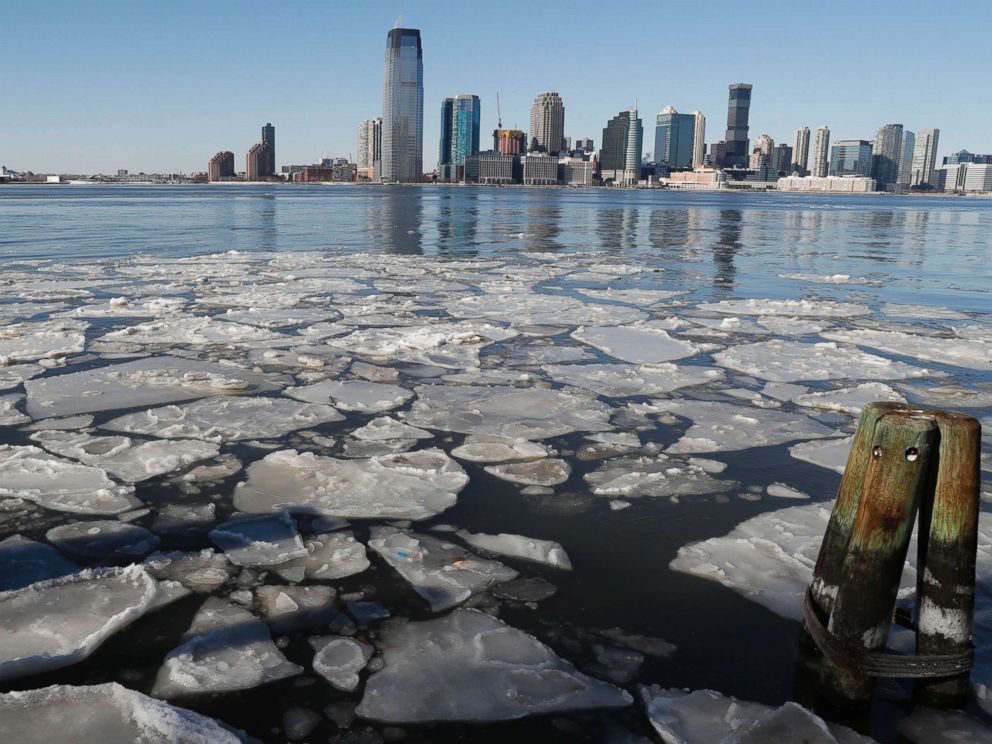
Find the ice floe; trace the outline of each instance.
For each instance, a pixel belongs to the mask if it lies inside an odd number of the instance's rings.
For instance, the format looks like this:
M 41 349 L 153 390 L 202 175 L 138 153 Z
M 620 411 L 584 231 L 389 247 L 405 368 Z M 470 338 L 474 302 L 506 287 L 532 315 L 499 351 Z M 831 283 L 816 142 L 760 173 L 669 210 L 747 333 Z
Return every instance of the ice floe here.
M 738 482 L 713 479 L 704 468 L 697 464 L 670 458 L 664 455 L 652 457 L 621 458 L 607 461 L 599 469 L 583 475 L 593 495 L 611 498 L 658 497 L 675 497 L 722 493 L 738 487 Z
M 451 451 L 453 457 L 470 462 L 483 463 L 495 463 L 525 461 L 543 458 L 549 456 L 549 450 L 542 445 L 532 442 L 507 440 L 496 437 L 470 437 L 466 438 L 465 442 Z
M 52 528 L 46 532 L 46 539 L 64 552 L 88 560 L 123 562 L 132 562 L 155 549 L 159 543 L 159 538 L 149 531 L 139 526 L 125 523 L 117 520 L 90 520 L 62 524 Z
M 191 591 L 202 593 L 212 592 L 228 581 L 232 572 L 231 563 L 223 553 L 217 553 L 210 549 L 204 549 L 197 552 L 182 552 L 154 553 L 146 558 L 143 564 L 150 574 L 157 579 L 177 582 Z
M 296 524 L 285 511 L 274 514 L 236 516 L 212 529 L 209 534 L 211 540 L 222 550 L 230 561 L 240 566 L 273 566 L 309 554 L 297 531 Z
M 992 338 L 984 338 L 977 336 L 966 338 L 946 338 L 887 330 L 854 329 L 829 331 L 820 334 L 828 340 L 855 344 L 902 356 L 912 357 L 920 360 L 984 371 L 992 371 Z
M 992 727 L 960 710 L 938 710 L 917 705 L 911 715 L 898 722 L 898 732 L 913 744 L 958 744 L 962 742 L 973 744 L 992 744 Z
M 208 344 L 232 344 L 258 347 L 290 345 L 293 339 L 282 334 L 250 325 L 200 316 L 182 316 L 165 320 L 155 320 L 130 326 L 104 334 L 100 339 L 107 341 L 123 341 L 140 345 L 173 344 L 203 345 Z
M 413 396 L 411 390 L 395 385 L 354 380 L 344 381 L 327 380 L 306 386 L 289 388 L 284 392 L 292 398 L 313 403 L 332 403 L 342 410 L 366 413 L 379 413 L 401 406 Z
M 30 422 L 30 418 L 18 410 L 17 406 L 25 397 L 21 394 L 11 394 L 7 395 L 0 395 L 0 426 L 14 426 Z
M 864 305 L 826 300 L 813 300 L 809 299 L 793 300 L 753 299 L 741 299 L 707 303 L 700 303 L 696 308 L 700 310 L 735 315 L 775 315 L 822 318 L 849 318 L 872 315 L 871 309 Z
M 566 461 L 555 458 L 548 458 L 538 460 L 490 465 L 484 468 L 486 472 L 503 480 L 524 485 L 535 486 L 551 486 L 561 484 L 568 480 L 571 474 L 571 467 Z
M 832 439 L 820 441 L 801 442 L 790 447 L 789 452 L 792 457 L 842 473 L 845 469 L 854 436 L 841 439 Z
M 658 364 L 696 355 L 700 348 L 688 342 L 672 338 L 664 329 L 646 326 L 596 326 L 582 327 L 572 333 L 572 338 L 599 350 L 608 355 L 626 362 L 638 364 Z
M 337 593 L 334 588 L 326 586 L 292 586 L 264 585 L 255 588 L 255 597 L 264 620 L 274 632 L 282 634 L 295 632 L 301 630 L 316 630 L 327 626 L 337 613 L 333 605 Z
M 409 425 L 390 417 L 380 417 L 371 421 L 364 426 L 351 432 L 351 436 L 361 440 L 370 441 L 379 441 L 401 439 L 429 439 L 435 436 L 429 432 Z
M 358 674 L 366 665 L 373 652 L 372 647 L 349 638 L 335 637 L 316 637 L 310 642 L 316 651 L 313 660 L 313 669 L 336 689 L 345 692 L 355 691 L 360 681 Z
M 318 580 L 322 581 L 339 579 L 365 571 L 370 564 L 367 558 L 364 545 L 356 540 L 351 532 L 336 532 L 317 535 L 304 539 L 303 544 L 307 551 L 307 555 L 272 566 L 273 571 L 288 581 Z
M 482 318 L 515 324 L 584 325 L 622 323 L 630 323 L 646 319 L 647 314 L 637 309 L 620 305 L 585 303 L 573 298 L 546 294 L 521 292 L 513 294 L 489 294 L 466 297 L 448 305 L 447 312 L 455 318 Z
M 796 404 L 811 408 L 857 414 L 869 403 L 878 401 L 907 402 L 904 396 L 886 384 L 878 382 L 867 382 L 853 387 L 821 392 L 816 392 L 798 395 L 792 399 Z
M 32 361 L 62 357 L 84 351 L 86 324 L 72 321 L 61 323 L 53 322 L 11 324 L 0 327 L 0 366 L 5 366 L 14 361 Z
M 328 339 L 327 343 L 346 352 L 379 361 L 394 361 L 435 365 L 446 368 L 478 367 L 480 350 L 496 342 L 504 341 L 517 335 L 516 331 L 486 323 L 459 323 L 438 323 L 427 325 L 358 330 L 346 336 Z
M 565 551 L 558 542 L 504 533 L 494 535 L 460 530 L 457 535 L 472 547 L 489 552 L 533 562 L 565 570 L 572 570 L 572 564 Z
M 33 583 L 61 577 L 75 573 L 80 570 L 80 566 L 67 559 L 51 546 L 31 540 L 17 533 L 0 541 L 0 566 L 4 567 L 0 575 L 0 593 L 21 588 Z
M 723 378 L 723 371 L 697 366 L 678 366 L 668 363 L 647 365 L 611 364 L 571 364 L 547 365 L 542 370 L 555 381 L 589 390 L 607 397 L 647 396 L 668 393 L 678 389 L 710 383 Z

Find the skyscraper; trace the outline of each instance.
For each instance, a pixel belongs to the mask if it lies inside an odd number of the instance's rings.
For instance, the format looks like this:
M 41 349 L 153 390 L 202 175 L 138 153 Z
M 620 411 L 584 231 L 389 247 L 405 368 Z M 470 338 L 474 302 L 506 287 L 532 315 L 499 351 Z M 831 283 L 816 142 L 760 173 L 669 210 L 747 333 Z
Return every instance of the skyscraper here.
M 706 148 L 705 141 L 705 116 L 698 111 L 693 111 L 694 123 L 694 132 L 692 156 L 692 164 L 694 168 L 700 166 L 703 162 Z
M 376 171 L 381 168 L 382 116 L 364 121 L 358 128 L 356 162 L 359 177 L 372 181 L 376 176 Z
M 621 112 L 610 120 L 603 132 L 603 144 L 600 155 L 601 178 L 604 182 L 611 182 L 617 185 L 632 185 L 639 181 L 643 131 L 642 123 L 638 116 L 636 108 L 632 107 L 630 110 Z
M 445 181 L 460 181 L 464 179 L 464 166 L 467 157 L 478 154 L 480 147 L 481 105 L 477 95 L 459 95 L 453 98 L 446 98 L 442 104 L 441 119 L 441 137 L 439 145 L 439 177 Z
M 269 148 L 264 142 L 258 142 L 249 149 L 246 155 L 246 173 L 245 177 L 247 181 L 255 181 L 262 180 L 271 174 L 266 172 L 270 163 Z
M 940 130 L 932 128 L 921 129 L 917 134 L 912 163 L 910 185 L 932 184 L 936 160 L 936 156 Z
M 749 125 L 749 113 L 752 91 L 752 85 L 743 83 L 729 85 L 729 91 L 727 127 L 721 161 L 715 164 L 721 167 L 746 167 L 748 163 Z
M 864 140 L 848 140 L 846 141 L 837 141 L 831 149 L 830 170 L 830 176 L 870 176 L 872 171 L 873 157 L 873 150 L 872 143 Z M 876 181 L 876 188 L 882 188 Z
M 423 67 L 421 38 L 419 29 L 394 28 L 388 32 L 386 49 L 383 111 L 381 180 L 385 182 L 416 182 L 421 180 L 423 169 Z
M 887 124 L 877 130 L 872 149 L 872 164 L 871 175 L 876 181 L 876 189 L 885 190 L 897 181 L 899 164 L 902 148 L 903 126 L 899 124 Z
M 800 175 L 804 176 L 807 172 L 810 138 L 810 131 L 808 126 L 803 126 L 796 131 L 793 149 L 793 162 L 791 165 L 791 170 L 796 172 Z
M 793 157 L 793 147 L 789 146 L 784 143 L 780 143 L 772 152 L 771 163 L 771 170 L 781 175 L 790 175 L 794 168 Z
M 911 182 L 912 161 L 915 148 L 915 134 L 909 130 L 904 130 L 898 170 L 897 181 L 903 188 L 908 188 Z
M 671 168 L 686 168 L 691 166 L 693 158 L 694 130 L 696 117 L 692 114 L 679 114 L 672 106 L 666 106 L 657 116 L 656 123 L 654 153 L 654 162 L 665 163 Z
M 767 134 L 762 134 L 756 139 L 754 148 L 750 156 L 748 165 L 750 169 L 769 168 L 772 166 L 772 154 L 775 146 L 773 138 Z
M 536 149 L 551 153 L 555 153 L 561 151 L 564 134 L 564 104 L 558 92 L 545 92 L 538 95 L 535 99 L 531 109 L 529 139 L 529 149 Z
M 812 176 L 822 178 L 828 176 L 828 159 L 830 140 L 830 131 L 826 124 L 817 128 L 813 144 Z
M 208 180 L 212 182 L 228 178 L 234 177 L 235 173 L 234 165 L 235 161 L 233 152 L 229 151 L 220 151 L 211 158 L 208 165 Z
M 268 161 L 265 167 L 265 172 L 259 175 L 268 176 L 276 174 L 275 141 L 275 131 L 274 127 L 271 123 L 267 123 L 262 128 L 262 136 L 261 140 L 268 150 Z

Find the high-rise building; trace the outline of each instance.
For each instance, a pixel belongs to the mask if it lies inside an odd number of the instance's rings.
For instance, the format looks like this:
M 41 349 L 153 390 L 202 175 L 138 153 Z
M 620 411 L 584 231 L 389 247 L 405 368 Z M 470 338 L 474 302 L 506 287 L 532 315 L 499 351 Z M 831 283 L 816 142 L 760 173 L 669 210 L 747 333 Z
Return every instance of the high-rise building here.
M 382 151 L 381 180 L 385 182 L 416 182 L 421 180 L 423 171 L 423 67 L 421 37 L 418 29 L 394 28 L 388 32 L 386 45 L 382 136 Z
M 578 138 L 575 143 L 575 150 L 581 150 L 588 153 L 592 153 L 594 150 L 594 141 L 590 138 Z
M 872 149 L 872 166 L 871 175 L 876 179 L 876 188 L 881 191 L 889 188 L 897 181 L 900 157 L 902 153 L 903 126 L 899 124 L 887 124 L 877 130 Z
M 793 149 L 793 162 L 791 166 L 790 172 L 794 171 L 801 176 L 805 176 L 807 172 L 810 138 L 810 131 L 808 126 L 803 126 L 796 130 Z
M 670 168 L 686 168 L 691 167 L 693 158 L 695 116 L 691 114 L 679 114 L 672 106 L 667 106 L 657 115 L 656 122 L 654 153 L 654 161 L 658 163 L 664 163 Z
M 208 180 L 212 182 L 221 180 L 225 178 L 231 178 L 235 176 L 235 158 L 233 152 L 229 151 L 220 151 L 211 158 L 208 165 Z
M 493 131 L 493 150 L 504 155 L 517 155 L 525 153 L 527 148 L 527 137 L 525 131 L 514 129 L 497 129 Z
M 762 134 L 755 140 L 755 145 L 749 158 L 748 167 L 752 169 L 771 168 L 772 164 L 772 153 L 775 147 L 773 138 L 767 134 Z
M 847 176 L 862 176 L 867 177 L 871 175 L 873 160 L 873 150 L 872 143 L 864 140 L 848 140 L 844 141 L 837 141 L 831 149 L 830 170 L 830 175 L 842 177 Z M 880 191 L 883 187 L 876 180 L 876 186 Z
M 356 165 L 360 169 L 375 168 L 381 159 L 382 117 L 365 120 L 358 128 L 357 139 Z
M 940 130 L 933 128 L 921 129 L 917 134 L 911 169 L 910 184 L 914 186 L 925 184 L 933 184 L 933 176 L 936 163 L 936 156 Z
M 439 177 L 444 181 L 456 182 L 464 180 L 464 167 L 466 158 L 480 152 L 481 104 L 478 96 L 464 94 L 443 100 L 441 114 L 441 137 L 439 145 Z
M 743 83 L 729 85 L 729 93 L 727 123 L 727 128 L 723 147 L 717 149 L 720 159 L 715 164 L 719 167 L 744 167 L 748 166 L 749 122 L 749 113 L 752 91 L 752 85 Z
M 771 169 L 781 175 L 790 175 L 794 168 L 793 157 L 793 147 L 781 142 L 772 152 L 771 161 Z
M 529 139 L 529 148 L 550 153 L 555 153 L 561 150 L 564 134 L 564 104 L 558 92 L 545 92 L 538 95 L 535 99 L 531 109 Z
M 275 131 L 274 127 L 271 123 L 267 123 L 262 127 L 261 136 L 261 140 L 268 150 L 268 161 L 265 168 L 265 172 L 259 175 L 268 176 L 276 174 L 275 139 Z
M 247 181 L 255 181 L 262 180 L 272 174 L 266 173 L 271 160 L 268 146 L 263 142 L 258 142 L 249 149 L 246 156 L 246 164 L 245 177 Z
M 636 107 L 621 112 L 610 120 L 603 131 L 602 148 L 600 154 L 600 167 L 601 177 L 604 183 L 610 182 L 616 185 L 632 185 L 639 181 L 643 131 L 642 122 L 638 117 Z
M 811 175 L 815 177 L 822 178 L 827 177 L 829 160 L 828 160 L 830 141 L 830 129 L 825 125 L 817 127 L 813 143 L 813 153 Z
M 908 188 L 911 182 L 912 162 L 913 156 L 915 149 L 915 133 L 904 129 L 897 179 L 897 183 L 903 188 Z
M 705 136 L 705 117 L 700 111 L 694 111 L 692 114 L 694 118 L 694 127 L 692 157 L 692 167 L 698 167 L 702 164 L 706 153 Z

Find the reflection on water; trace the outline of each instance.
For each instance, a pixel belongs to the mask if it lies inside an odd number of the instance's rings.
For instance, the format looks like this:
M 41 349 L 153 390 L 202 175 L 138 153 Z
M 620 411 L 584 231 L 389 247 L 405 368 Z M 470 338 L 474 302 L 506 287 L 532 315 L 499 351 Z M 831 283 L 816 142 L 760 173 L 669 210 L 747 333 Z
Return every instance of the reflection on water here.
M 557 240 L 562 231 L 563 212 L 559 204 L 541 204 L 528 207 L 526 211 L 527 221 L 524 246 L 527 251 L 545 251 L 558 249 L 562 247 Z
M 371 246 L 372 250 L 379 248 L 388 253 L 396 254 L 419 255 L 423 253 L 422 241 L 423 221 L 423 199 L 411 197 L 410 191 L 416 195 L 418 190 L 405 187 L 398 187 L 384 190 L 377 201 L 369 226 L 373 234 L 378 236 L 378 241 Z
M 600 240 L 600 247 L 607 251 L 633 249 L 638 247 L 637 232 L 639 216 L 639 210 L 628 207 L 618 209 L 604 209 L 600 210 L 597 230 Z
M 736 274 L 735 259 L 742 246 L 741 240 L 743 213 L 740 209 L 726 209 L 720 211 L 719 217 L 717 242 L 713 250 L 714 273 L 713 278 L 713 287 L 734 287 Z

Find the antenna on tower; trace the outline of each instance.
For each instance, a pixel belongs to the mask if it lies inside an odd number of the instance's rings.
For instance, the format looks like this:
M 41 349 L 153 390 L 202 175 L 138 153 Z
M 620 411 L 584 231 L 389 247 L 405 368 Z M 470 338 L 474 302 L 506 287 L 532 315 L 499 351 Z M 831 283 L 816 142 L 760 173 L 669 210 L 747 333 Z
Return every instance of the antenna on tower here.
M 401 27 L 403 20 L 403 16 L 399 15 L 394 22 L 393 29 L 396 29 Z
M 498 120 L 498 129 L 502 129 L 501 114 L 500 107 L 499 94 L 497 90 L 496 96 L 497 100 Z

